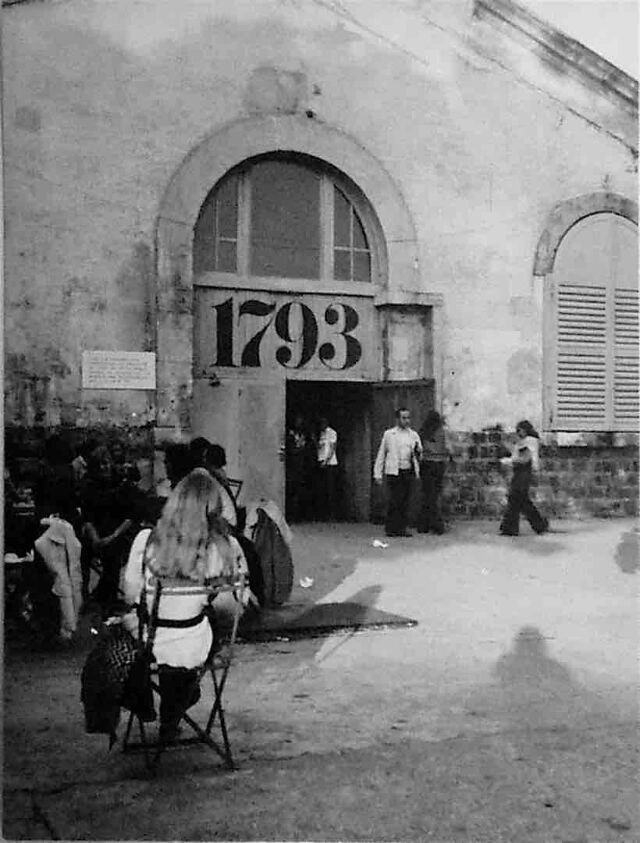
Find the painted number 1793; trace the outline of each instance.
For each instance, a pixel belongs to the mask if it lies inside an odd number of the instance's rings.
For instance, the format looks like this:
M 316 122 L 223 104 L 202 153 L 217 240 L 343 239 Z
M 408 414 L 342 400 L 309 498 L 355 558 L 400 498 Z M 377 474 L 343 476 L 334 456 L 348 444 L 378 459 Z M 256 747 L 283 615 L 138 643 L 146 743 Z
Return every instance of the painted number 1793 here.
M 237 306 L 232 297 L 214 306 L 216 326 L 216 359 L 213 365 L 222 366 L 258 367 L 272 364 L 273 360 L 262 360 L 263 346 L 274 354 L 276 363 L 285 368 L 300 369 L 316 358 L 328 369 L 345 370 L 357 364 L 363 354 L 361 344 L 353 334 L 359 323 L 359 313 L 350 305 L 343 303 L 333 303 L 327 306 L 318 317 L 308 305 L 298 301 L 287 302 L 280 305 L 255 299 L 245 300 Z M 236 349 L 235 328 L 242 325 L 243 348 Z M 272 336 L 271 331 L 275 333 L 275 350 Z

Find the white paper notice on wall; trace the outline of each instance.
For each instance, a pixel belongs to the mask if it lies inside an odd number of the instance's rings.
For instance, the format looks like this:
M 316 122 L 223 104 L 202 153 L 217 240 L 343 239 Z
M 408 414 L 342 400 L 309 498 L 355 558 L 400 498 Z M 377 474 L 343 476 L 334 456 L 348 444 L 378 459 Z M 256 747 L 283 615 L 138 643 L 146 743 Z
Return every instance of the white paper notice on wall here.
M 82 351 L 82 388 L 87 389 L 127 389 L 154 390 L 156 386 L 156 355 L 152 352 L 98 351 Z

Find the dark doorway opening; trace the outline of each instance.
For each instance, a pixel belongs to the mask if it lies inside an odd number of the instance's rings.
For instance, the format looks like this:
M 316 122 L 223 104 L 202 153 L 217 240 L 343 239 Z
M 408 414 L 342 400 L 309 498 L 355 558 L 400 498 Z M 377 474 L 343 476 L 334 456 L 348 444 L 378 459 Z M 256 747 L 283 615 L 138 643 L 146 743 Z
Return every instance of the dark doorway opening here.
M 286 408 L 287 452 L 285 457 L 286 493 L 285 513 L 289 521 L 320 520 L 369 521 L 371 490 L 371 421 L 372 387 L 368 384 L 354 382 L 302 381 L 288 381 L 286 389 Z M 319 420 L 324 416 L 337 434 L 337 453 L 338 463 L 333 511 L 333 516 L 324 516 L 319 505 L 319 478 L 317 464 L 317 443 Z M 301 420 L 308 440 L 306 454 L 294 453 L 293 438 L 290 433 L 298 416 Z

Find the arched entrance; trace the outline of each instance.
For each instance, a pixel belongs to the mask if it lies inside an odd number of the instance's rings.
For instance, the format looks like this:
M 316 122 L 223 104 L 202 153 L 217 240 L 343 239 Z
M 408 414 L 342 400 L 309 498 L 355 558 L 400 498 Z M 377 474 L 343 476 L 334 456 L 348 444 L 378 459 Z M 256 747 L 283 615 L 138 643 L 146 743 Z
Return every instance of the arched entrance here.
M 307 118 L 287 116 L 249 119 L 229 125 L 207 139 L 185 159 L 173 177 L 161 204 L 157 233 L 158 285 L 157 427 L 160 436 L 203 435 L 226 446 L 230 474 L 243 478 L 248 498 L 267 497 L 283 504 L 284 480 L 283 445 L 286 418 L 314 394 L 341 412 L 349 405 L 347 385 L 359 385 L 360 393 L 345 439 L 352 443 L 349 475 L 353 480 L 354 517 L 368 517 L 371 437 L 370 399 L 365 388 L 390 377 L 387 324 L 397 325 L 397 307 L 408 309 L 418 328 L 427 322 L 421 301 L 415 230 L 402 196 L 380 163 L 345 134 Z M 422 379 L 426 371 L 414 370 L 407 376 Z

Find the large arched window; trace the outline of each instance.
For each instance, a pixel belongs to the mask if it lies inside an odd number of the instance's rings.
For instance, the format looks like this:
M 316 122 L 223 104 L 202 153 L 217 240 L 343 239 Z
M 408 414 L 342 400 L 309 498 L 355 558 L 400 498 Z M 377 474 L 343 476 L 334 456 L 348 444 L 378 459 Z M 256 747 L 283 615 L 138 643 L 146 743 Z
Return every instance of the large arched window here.
M 194 230 L 193 267 L 195 276 L 209 272 L 229 273 L 247 277 L 304 279 L 322 282 L 333 281 L 368 283 L 374 279 L 375 270 L 367 203 L 359 190 L 342 173 L 310 156 L 287 153 L 275 153 L 248 160 L 228 172 L 214 187 L 203 204 Z
M 593 213 L 577 222 L 564 235 L 556 252 L 552 275 L 547 276 L 545 351 L 547 379 L 547 398 L 546 417 L 548 429 L 572 431 L 611 431 L 638 430 L 638 272 L 637 225 L 616 213 Z

